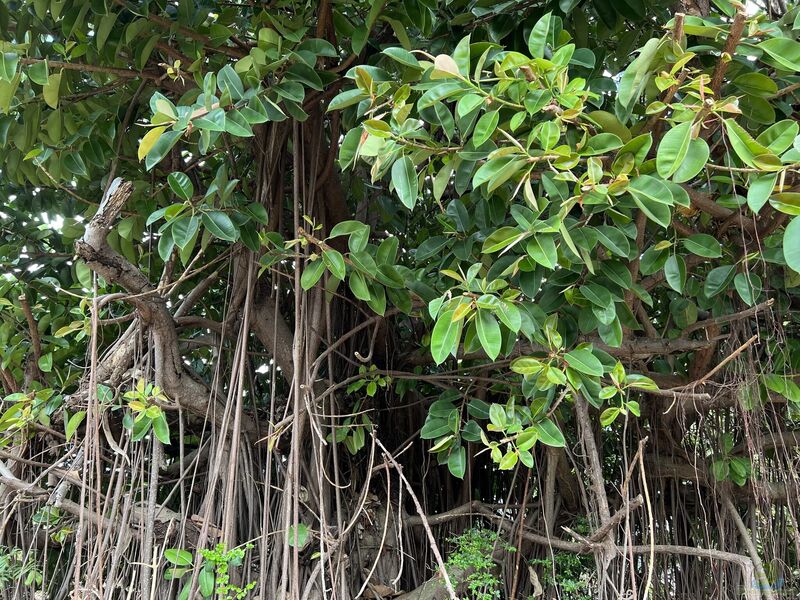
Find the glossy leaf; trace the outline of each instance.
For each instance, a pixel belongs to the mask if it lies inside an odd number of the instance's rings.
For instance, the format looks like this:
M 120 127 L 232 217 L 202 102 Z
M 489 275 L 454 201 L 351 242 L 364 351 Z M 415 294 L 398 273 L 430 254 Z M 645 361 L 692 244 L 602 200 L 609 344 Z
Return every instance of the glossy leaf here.
M 664 136 L 659 147 L 656 161 L 657 169 L 659 176 L 665 179 L 669 178 L 681 167 L 688 153 L 691 140 L 692 126 L 692 122 L 687 121 L 669 130 Z
M 476 318 L 476 326 L 479 339 L 483 348 L 487 355 L 491 360 L 495 360 L 500 352 L 502 340 L 500 328 L 496 319 L 488 310 L 478 310 Z
M 565 360 L 569 366 L 582 373 L 592 376 L 602 376 L 604 371 L 603 366 L 597 357 L 588 349 L 583 348 L 574 350 L 564 355 Z
M 783 252 L 785 260 L 788 266 L 796 272 L 800 273 L 800 217 L 794 217 L 786 228 L 783 237 Z
M 413 164 L 411 160 L 408 156 L 404 156 L 393 164 L 391 172 L 392 182 L 394 186 L 395 190 L 404 206 L 409 209 L 413 209 L 417 201 L 418 193 L 418 182 L 416 172 Z

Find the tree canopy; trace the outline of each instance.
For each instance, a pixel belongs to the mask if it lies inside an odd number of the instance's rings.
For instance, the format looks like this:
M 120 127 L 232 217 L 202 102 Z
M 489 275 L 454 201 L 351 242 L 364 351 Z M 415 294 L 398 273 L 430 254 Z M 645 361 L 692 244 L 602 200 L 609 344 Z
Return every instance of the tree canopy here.
M 800 591 L 800 381 L 800 124 L 800 8 L 779 1 L 539 0 L 373 0 L 238 2 L 215 0 L 2 0 L 0 9 L 0 380 L 4 393 L 0 415 L 0 587 L 8 598 L 446 598 L 777 598 Z

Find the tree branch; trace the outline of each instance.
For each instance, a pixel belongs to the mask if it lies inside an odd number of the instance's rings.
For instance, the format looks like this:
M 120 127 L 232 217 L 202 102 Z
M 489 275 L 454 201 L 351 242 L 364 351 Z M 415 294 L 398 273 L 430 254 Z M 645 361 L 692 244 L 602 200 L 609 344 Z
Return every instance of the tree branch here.
M 137 309 L 143 323 L 148 326 L 153 334 L 156 382 L 168 397 L 195 414 L 206 417 L 211 405 L 211 394 L 204 384 L 196 380 L 186 371 L 179 348 L 175 323 L 164 299 L 141 271 L 109 246 L 106 238 L 117 217 L 133 191 L 133 184 L 117 178 L 110 186 L 97 212 L 87 225 L 83 237 L 76 242 L 76 252 L 92 270 L 110 282 L 126 289 L 131 294 L 124 299 Z M 220 422 L 224 410 L 214 411 L 213 418 Z M 248 420 L 248 430 L 254 430 L 253 423 Z
M 715 99 L 719 99 L 722 83 L 729 64 L 741 39 L 744 28 L 746 18 L 746 14 L 741 4 L 736 13 L 725 44 L 718 62 L 713 73 L 710 86 Z

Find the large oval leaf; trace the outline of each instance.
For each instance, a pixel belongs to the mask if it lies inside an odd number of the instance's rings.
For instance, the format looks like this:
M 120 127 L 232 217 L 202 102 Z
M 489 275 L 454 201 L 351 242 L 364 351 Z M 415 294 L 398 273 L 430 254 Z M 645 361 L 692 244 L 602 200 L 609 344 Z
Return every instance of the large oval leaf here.
M 688 152 L 691 139 L 692 121 L 687 121 L 669 130 L 664 136 L 659 146 L 656 161 L 657 172 L 662 178 L 666 179 L 672 176 L 678 169 L 681 165 Z
M 416 203 L 418 195 L 418 182 L 416 172 L 413 164 L 411 160 L 408 156 L 403 156 L 392 165 L 391 174 L 392 183 L 403 205 L 409 209 L 413 209 Z

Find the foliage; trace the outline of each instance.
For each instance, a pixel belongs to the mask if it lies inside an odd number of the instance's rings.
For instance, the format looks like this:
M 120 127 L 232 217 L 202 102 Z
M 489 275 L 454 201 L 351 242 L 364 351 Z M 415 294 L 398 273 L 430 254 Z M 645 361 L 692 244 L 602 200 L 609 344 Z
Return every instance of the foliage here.
M 151 429 L 157 438 L 164 444 L 170 444 L 169 427 L 163 410 L 159 403 L 165 403 L 169 401 L 158 386 L 139 380 L 135 388 L 124 393 L 124 398 L 129 400 L 128 407 L 131 412 L 127 414 L 123 420 L 123 426 L 132 431 L 132 440 L 137 441 L 142 439 Z
M 0 419 L 0 432 L 2 436 L 0 440 L 0 447 L 7 446 L 20 437 L 25 435 L 29 424 L 37 422 L 43 425 L 49 425 L 53 414 L 61 407 L 63 400 L 61 395 L 55 394 L 53 389 L 45 388 L 27 393 L 17 392 L 7 395 L 3 398 L 4 406 L 4 411 Z
M 568 600 L 591 600 L 594 586 L 594 562 L 591 556 L 562 552 L 555 552 L 552 559 L 534 559 L 529 563 L 539 568 L 541 585 L 546 589 L 551 586 L 557 590 L 558 597 Z
M 251 589 L 232 586 L 227 571 L 245 558 L 237 543 L 258 538 L 261 597 L 310 597 L 315 585 L 356 593 L 366 572 L 346 576 L 343 559 L 357 544 L 352 533 L 377 480 L 406 468 L 401 486 L 419 486 L 426 510 L 446 513 L 458 497 L 496 503 L 544 496 L 528 483 L 554 474 L 563 502 L 586 482 L 591 501 L 557 515 L 570 524 L 588 507 L 598 525 L 649 481 L 681 497 L 655 506 L 716 506 L 699 516 L 662 513 L 629 529 L 640 548 L 652 530 L 677 547 L 727 548 L 758 565 L 750 545 L 728 534 L 736 506 L 763 502 L 750 520 L 766 558 L 792 565 L 791 528 L 765 522 L 797 499 L 790 471 L 800 415 L 798 308 L 800 281 L 800 7 L 672 0 L 451 0 L 358 0 L 233 4 L 216 0 L 1 0 L 0 25 L 0 362 L 3 498 L 17 495 L 2 538 L 30 544 L 25 527 L 58 527 L 62 558 L 47 591 L 60 598 L 101 581 L 162 585 L 160 573 L 184 578 L 199 560 L 202 595 L 236 599 Z M 476 567 L 471 594 L 497 597 L 487 530 L 476 530 L 457 538 L 453 561 Z M 124 560 L 105 561 L 91 526 L 135 533 Z M 224 523 L 226 545 L 213 550 L 156 552 L 175 531 L 202 549 L 216 524 Z M 578 598 L 581 559 L 565 554 L 551 567 L 568 575 Z M 659 581 L 693 580 L 689 566 L 673 562 Z M 406 568 L 391 585 L 418 585 L 418 573 Z
M 446 567 L 449 573 L 467 573 L 462 582 L 456 578 L 453 585 L 459 585 L 463 584 L 469 595 L 464 600 L 493 600 L 501 597 L 502 583 L 496 573 L 496 566 L 493 555 L 497 546 L 503 547 L 507 552 L 515 550 L 500 540 L 496 532 L 479 527 L 469 529 L 463 533 L 448 540 L 455 547 L 448 557 Z
M 0 546 L 0 584 L 5 588 L 11 586 L 22 585 L 35 588 L 41 585 L 43 580 L 42 572 L 38 564 L 35 552 L 29 552 L 17 547 L 10 548 L 5 546 Z
M 256 582 L 247 583 L 244 587 L 240 587 L 231 582 L 231 569 L 241 566 L 247 551 L 253 548 L 252 544 L 227 550 L 221 542 L 212 549 L 199 549 L 199 557 L 195 558 L 190 551 L 174 548 L 165 550 L 165 558 L 169 564 L 174 565 L 165 572 L 164 576 L 166 580 L 179 579 L 187 575 L 189 580 L 184 584 L 178 597 L 182 599 L 189 597 L 192 585 L 191 574 L 196 563 L 199 568 L 199 574 L 197 578 L 197 589 L 203 598 L 213 598 L 217 600 L 243 600 L 255 586 Z

